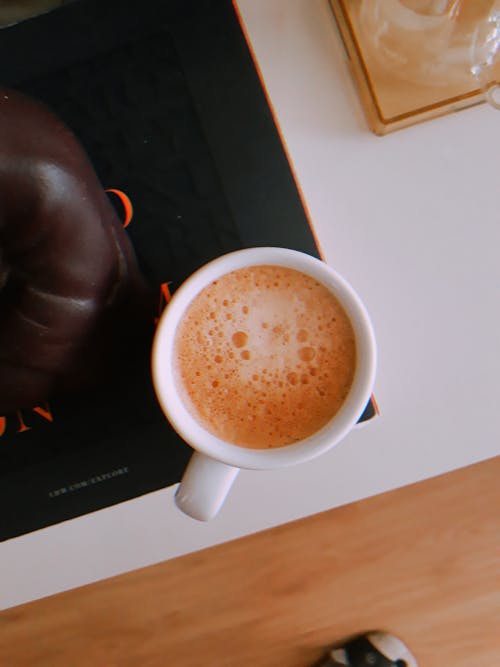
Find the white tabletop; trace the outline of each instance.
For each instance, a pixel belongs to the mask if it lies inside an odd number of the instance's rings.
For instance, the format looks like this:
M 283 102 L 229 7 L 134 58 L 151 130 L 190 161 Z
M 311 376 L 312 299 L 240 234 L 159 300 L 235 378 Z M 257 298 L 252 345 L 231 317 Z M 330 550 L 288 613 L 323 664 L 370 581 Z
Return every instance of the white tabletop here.
M 343 48 L 326 0 L 239 0 L 239 5 L 326 260 L 342 273 L 362 296 L 372 316 L 379 345 L 379 368 L 375 393 L 382 415 L 353 432 L 336 448 L 315 461 L 282 471 L 241 473 L 224 508 L 216 519 L 204 525 L 182 515 L 174 506 L 170 488 L 0 544 L 0 609 L 179 555 L 420 480 L 500 454 L 499 388 L 500 368 L 500 227 L 498 165 L 500 149 L 500 114 L 485 105 L 379 138 L 369 132 L 347 68 Z

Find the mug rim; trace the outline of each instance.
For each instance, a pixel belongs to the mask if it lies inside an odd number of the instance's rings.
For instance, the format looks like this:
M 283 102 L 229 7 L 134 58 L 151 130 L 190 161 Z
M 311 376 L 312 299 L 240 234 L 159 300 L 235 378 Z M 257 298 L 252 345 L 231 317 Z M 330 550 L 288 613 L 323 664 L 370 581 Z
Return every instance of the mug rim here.
M 364 304 L 349 283 L 325 262 L 303 252 L 286 248 L 270 247 L 257 247 L 234 251 L 221 256 L 205 264 L 185 280 L 175 292 L 160 318 L 154 337 L 151 360 L 151 368 L 154 388 L 161 408 L 175 431 L 195 450 L 226 464 L 246 469 L 274 469 L 310 460 L 329 450 L 344 438 L 357 422 L 371 397 L 376 371 L 376 343 L 372 325 Z M 191 415 L 175 387 L 174 364 L 175 333 L 184 313 L 195 297 L 211 282 L 232 271 L 245 267 L 272 265 L 295 269 L 319 281 L 336 296 L 344 307 L 354 329 L 356 344 L 356 368 L 353 382 L 348 394 L 341 407 L 323 427 L 307 438 L 289 445 L 267 449 L 255 449 L 237 445 L 223 440 L 208 431 Z

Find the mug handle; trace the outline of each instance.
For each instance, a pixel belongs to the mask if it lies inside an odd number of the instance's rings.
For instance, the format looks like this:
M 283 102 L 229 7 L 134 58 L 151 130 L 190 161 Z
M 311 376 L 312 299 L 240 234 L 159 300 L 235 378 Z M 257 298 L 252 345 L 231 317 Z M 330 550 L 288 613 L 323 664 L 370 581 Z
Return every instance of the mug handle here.
M 219 511 L 240 469 L 218 461 L 198 452 L 194 452 L 185 471 L 175 495 L 175 501 L 180 510 L 189 516 L 200 521 L 207 521 L 215 517 Z

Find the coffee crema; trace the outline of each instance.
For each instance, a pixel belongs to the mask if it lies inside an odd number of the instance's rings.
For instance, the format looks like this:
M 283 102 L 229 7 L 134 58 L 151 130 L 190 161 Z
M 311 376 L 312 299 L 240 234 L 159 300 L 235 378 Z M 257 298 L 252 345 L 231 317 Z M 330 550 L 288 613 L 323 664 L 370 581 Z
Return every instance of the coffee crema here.
M 225 441 L 242 447 L 264 449 L 285 446 L 306 438 L 318 431 L 338 412 L 352 385 L 356 363 L 356 346 L 353 328 L 342 305 L 326 287 L 314 279 L 294 269 L 267 265 L 241 268 L 224 275 L 203 289 L 188 306 L 177 329 L 174 345 L 176 381 L 183 401 L 192 416 L 208 431 Z

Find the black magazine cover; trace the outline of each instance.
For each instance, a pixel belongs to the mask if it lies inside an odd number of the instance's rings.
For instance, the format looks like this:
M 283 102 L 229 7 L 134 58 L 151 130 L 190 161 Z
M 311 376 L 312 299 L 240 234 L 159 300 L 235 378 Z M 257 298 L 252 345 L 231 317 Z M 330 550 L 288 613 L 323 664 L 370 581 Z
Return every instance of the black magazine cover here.
M 134 216 L 127 229 L 144 273 L 162 305 L 162 285 L 169 283 L 170 292 L 203 263 L 224 253 L 244 247 L 269 245 L 290 247 L 318 256 L 318 251 L 285 154 L 235 10 L 230 0 L 157 0 L 122 2 L 115 0 L 75 0 L 56 10 L 0 31 L 0 82 L 42 100 L 72 129 L 86 149 L 104 187 L 125 192 L 133 204 Z M 0 417 L 0 541 L 114 504 L 178 482 L 190 455 L 190 448 L 178 437 L 163 417 L 153 392 L 149 368 L 149 348 L 141 355 L 124 359 L 124 376 L 87 394 L 53 397 L 49 404 Z M 368 419 L 376 413 L 372 401 L 361 419 Z M 110 195 L 120 212 L 120 199 Z

